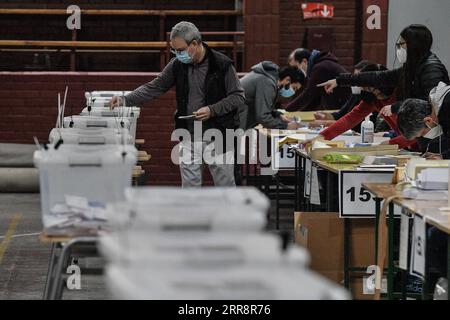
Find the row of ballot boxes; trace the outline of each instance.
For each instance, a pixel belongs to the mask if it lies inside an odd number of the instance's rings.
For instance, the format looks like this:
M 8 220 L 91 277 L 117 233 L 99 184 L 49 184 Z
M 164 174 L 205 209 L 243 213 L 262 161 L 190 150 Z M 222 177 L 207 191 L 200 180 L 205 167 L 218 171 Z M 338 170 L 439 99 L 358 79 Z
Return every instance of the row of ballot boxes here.
M 345 299 L 349 297 L 345 290 L 308 270 L 309 256 L 305 249 L 297 246 L 285 246 L 278 235 L 263 231 L 267 221 L 268 199 L 255 188 L 244 187 L 234 188 L 201 188 L 184 189 L 172 187 L 143 187 L 126 189 L 125 201 L 109 205 L 106 211 L 111 230 L 101 235 L 99 248 L 107 261 L 105 282 L 113 297 L 119 299 L 269 299 Z
M 109 100 L 114 96 L 122 96 L 124 92 L 114 91 L 94 91 L 86 93 L 86 106 L 79 115 L 58 115 L 62 121 L 58 121 L 56 127 L 52 129 L 49 135 L 49 143 L 34 153 L 34 164 L 39 169 L 42 213 L 44 229 L 49 233 L 59 234 L 71 229 L 74 234 L 89 230 L 101 228 L 106 222 L 105 212 L 106 204 L 110 202 L 124 200 L 124 190 L 131 186 L 133 169 L 137 161 L 138 152 L 134 145 L 137 121 L 139 117 L 140 109 L 132 106 L 120 106 L 112 110 L 109 109 Z

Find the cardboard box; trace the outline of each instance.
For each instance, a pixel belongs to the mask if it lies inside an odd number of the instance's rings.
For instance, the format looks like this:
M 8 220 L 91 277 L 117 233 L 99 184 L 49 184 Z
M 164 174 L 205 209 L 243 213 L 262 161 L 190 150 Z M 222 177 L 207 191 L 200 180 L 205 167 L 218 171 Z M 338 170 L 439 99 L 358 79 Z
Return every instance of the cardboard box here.
M 310 268 L 327 278 L 337 283 L 343 284 L 344 274 L 343 270 L 344 264 L 344 220 L 340 218 L 338 213 L 332 212 L 296 212 L 294 215 L 294 221 L 295 243 L 308 249 L 311 259 Z M 361 219 L 351 219 L 350 224 L 350 266 L 355 267 L 367 267 L 374 264 L 375 258 L 375 219 L 363 218 Z M 363 277 L 367 277 L 371 274 L 360 273 L 351 273 L 351 289 L 355 290 L 354 297 L 360 299 L 371 299 L 373 295 L 367 295 L 363 294 Z

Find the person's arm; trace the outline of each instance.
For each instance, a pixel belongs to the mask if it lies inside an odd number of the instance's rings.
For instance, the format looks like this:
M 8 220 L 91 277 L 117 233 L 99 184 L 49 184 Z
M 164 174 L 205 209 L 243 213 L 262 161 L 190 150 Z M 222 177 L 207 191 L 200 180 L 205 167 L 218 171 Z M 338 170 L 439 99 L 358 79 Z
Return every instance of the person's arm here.
M 286 111 L 298 111 L 303 110 L 314 107 L 317 107 L 317 103 L 320 103 L 320 99 L 322 94 L 324 94 L 323 88 L 316 86 L 319 84 L 327 80 L 322 78 L 326 71 L 319 67 L 316 67 L 307 82 L 307 85 L 303 92 L 286 106 Z
M 276 89 L 269 79 L 263 79 L 256 82 L 255 97 L 255 117 L 257 122 L 266 128 L 279 129 L 287 129 L 287 123 L 283 121 L 278 117 L 274 116 L 272 108 L 274 102 L 277 94 Z
M 235 68 L 232 66 L 230 66 L 225 75 L 225 83 L 226 97 L 216 103 L 212 105 L 208 106 L 211 112 L 211 117 L 220 116 L 227 114 L 239 108 L 241 104 L 245 103 L 245 99 L 244 90 L 238 78 Z
M 140 105 L 151 100 L 156 98 L 160 96 L 169 90 L 175 84 L 173 72 L 173 64 L 175 60 L 174 57 L 167 65 L 159 75 L 153 80 L 139 87 L 125 96 L 126 104 L 130 106 L 133 105 Z
M 373 87 L 397 87 L 399 83 L 401 68 L 391 70 L 379 71 L 362 72 L 358 74 L 354 74 L 348 73 L 340 74 L 336 79 L 338 86 L 350 86 Z
M 326 140 L 330 140 L 352 128 L 357 124 L 364 120 L 366 116 L 375 110 L 374 105 L 365 103 L 366 102 L 362 101 L 347 114 L 341 118 L 332 125 L 320 133 Z

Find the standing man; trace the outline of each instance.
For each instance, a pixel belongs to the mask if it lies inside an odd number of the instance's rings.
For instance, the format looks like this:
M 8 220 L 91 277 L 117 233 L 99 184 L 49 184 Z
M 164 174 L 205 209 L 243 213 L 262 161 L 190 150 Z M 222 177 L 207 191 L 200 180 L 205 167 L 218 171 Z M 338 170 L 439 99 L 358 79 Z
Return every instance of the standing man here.
M 172 52 L 177 57 L 172 59 L 164 69 L 154 80 L 141 86 L 125 96 L 126 105 L 140 105 L 158 97 L 174 86 L 176 87 L 176 93 L 177 109 L 174 117 L 176 129 L 188 129 L 192 138 L 180 142 L 180 170 L 183 187 L 198 187 L 202 186 L 203 153 L 206 148 L 210 149 L 214 141 L 194 140 L 198 133 L 194 136 L 194 123 L 201 122 L 203 131 L 210 129 L 217 129 L 222 133 L 225 140 L 225 129 L 235 129 L 239 127 L 239 118 L 238 111 L 245 103 L 244 93 L 231 60 L 224 55 L 208 47 L 202 40 L 200 32 L 194 24 L 185 21 L 177 23 L 172 29 L 170 36 Z M 207 164 L 216 186 L 235 186 L 233 156 L 234 149 L 224 155 L 212 154 L 227 160 Z M 116 97 L 110 103 L 111 107 L 117 106 L 122 98 Z M 189 115 L 193 118 L 184 118 Z

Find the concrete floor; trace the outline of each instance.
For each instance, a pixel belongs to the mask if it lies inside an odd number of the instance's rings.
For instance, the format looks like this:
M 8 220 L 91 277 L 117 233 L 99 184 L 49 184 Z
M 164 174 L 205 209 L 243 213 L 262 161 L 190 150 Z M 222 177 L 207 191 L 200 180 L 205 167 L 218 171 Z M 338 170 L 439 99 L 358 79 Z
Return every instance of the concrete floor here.
M 0 300 L 13 299 L 42 299 L 50 254 L 50 245 L 40 242 L 38 235 L 42 229 L 39 194 L 0 194 Z M 97 274 L 91 275 L 83 274 L 83 266 L 97 266 L 102 264 L 101 260 L 91 259 L 79 259 L 82 274 L 81 281 L 81 290 L 65 290 L 63 299 L 107 299 L 111 297 L 106 288 L 102 276 Z M 293 224 L 293 210 L 282 209 L 280 217 L 280 229 L 292 232 Z M 272 207 L 269 230 L 275 230 L 275 214 Z

